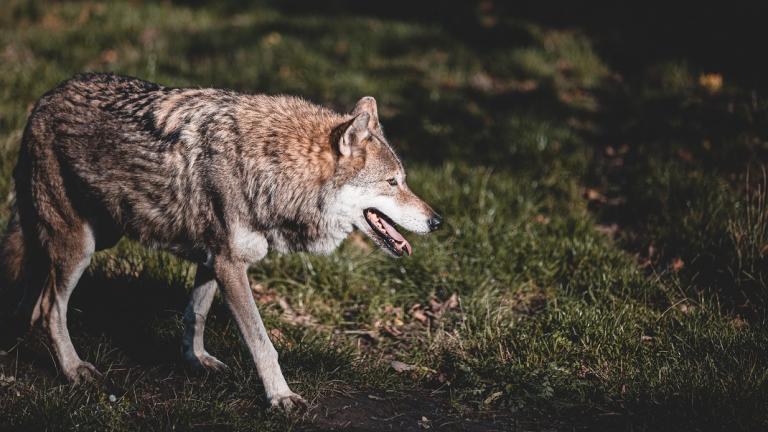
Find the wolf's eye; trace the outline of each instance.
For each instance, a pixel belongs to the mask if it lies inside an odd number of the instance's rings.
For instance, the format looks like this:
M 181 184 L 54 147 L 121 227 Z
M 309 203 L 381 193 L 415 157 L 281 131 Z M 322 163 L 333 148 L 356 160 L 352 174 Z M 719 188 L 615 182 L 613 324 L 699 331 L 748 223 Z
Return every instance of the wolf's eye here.
M 391 179 L 387 179 L 388 184 L 392 186 L 396 186 L 398 185 L 398 181 L 394 178 L 389 178 Z

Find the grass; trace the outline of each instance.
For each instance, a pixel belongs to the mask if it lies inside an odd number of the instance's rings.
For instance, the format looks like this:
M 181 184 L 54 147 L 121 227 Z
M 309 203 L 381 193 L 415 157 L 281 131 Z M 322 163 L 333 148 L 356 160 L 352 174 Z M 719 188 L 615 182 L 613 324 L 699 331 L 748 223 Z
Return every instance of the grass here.
M 224 306 L 217 299 L 206 330 L 207 348 L 231 367 L 224 376 L 196 375 L 185 370 L 179 350 L 182 315 L 195 266 L 126 241 L 97 255 L 73 298 L 69 319 L 75 347 L 107 375 L 105 382 L 78 387 L 66 385 L 53 365 L 46 340 L 36 333 L 0 356 L 0 429 L 160 430 L 309 430 L 337 428 L 416 430 L 425 425 L 475 429 L 546 428 L 754 430 L 768 427 L 767 222 L 765 174 L 768 98 L 726 77 L 721 85 L 686 59 L 653 61 L 639 70 L 627 70 L 600 55 L 597 35 L 473 6 L 459 31 L 448 11 L 429 19 L 410 19 L 362 10 L 344 15 L 311 5 L 203 6 L 197 4 L 57 3 L 11 1 L 0 14 L 0 196 L 12 201 L 11 169 L 29 108 L 42 93 L 73 74 L 85 70 L 110 70 L 172 85 L 230 87 L 241 91 L 297 94 L 344 111 L 364 94 L 376 95 L 387 134 L 406 160 L 411 187 L 447 216 L 447 227 L 435 235 L 413 239 L 415 257 L 392 261 L 357 237 L 329 257 L 270 255 L 250 272 L 254 291 L 291 386 L 320 407 L 305 417 L 289 418 L 265 410 L 262 386 Z M 398 373 L 389 364 L 393 359 L 415 367 Z M 370 412 L 392 406 L 384 421 Z

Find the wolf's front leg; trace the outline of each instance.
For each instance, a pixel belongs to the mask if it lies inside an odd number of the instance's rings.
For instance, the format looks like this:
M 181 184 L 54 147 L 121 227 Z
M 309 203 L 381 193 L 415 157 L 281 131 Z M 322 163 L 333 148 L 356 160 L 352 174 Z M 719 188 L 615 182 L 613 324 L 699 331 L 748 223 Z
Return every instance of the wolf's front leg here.
M 306 401 L 300 396 L 292 392 L 284 378 L 278 363 L 278 355 L 269 338 L 251 293 L 246 271 L 248 266 L 242 261 L 235 259 L 227 259 L 220 256 L 215 259 L 214 269 L 226 302 L 232 314 L 251 353 L 259 375 L 265 388 L 266 395 L 272 407 L 290 411 L 300 406 L 306 407 Z

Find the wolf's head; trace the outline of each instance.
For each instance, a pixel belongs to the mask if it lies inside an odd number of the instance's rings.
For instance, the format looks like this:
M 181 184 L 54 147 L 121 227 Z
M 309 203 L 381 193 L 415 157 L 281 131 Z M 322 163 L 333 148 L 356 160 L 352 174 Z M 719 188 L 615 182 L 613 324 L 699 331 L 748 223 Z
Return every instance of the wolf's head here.
M 391 255 L 397 257 L 412 253 L 411 244 L 395 229 L 396 224 L 415 233 L 424 234 L 437 229 L 442 224 L 442 218 L 426 203 L 411 191 L 406 183 L 406 176 L 402 163 L 384 137 L 378 117 L 376 102 L 373 97 L 364 97 L 357 103 L 350 119 L 335 128 L 332 138 L 337 154 L 336 172 L 334 176 L 336 194 L 334 208 L 335 216 L 348 221 L 361 230 L 379 246 Z

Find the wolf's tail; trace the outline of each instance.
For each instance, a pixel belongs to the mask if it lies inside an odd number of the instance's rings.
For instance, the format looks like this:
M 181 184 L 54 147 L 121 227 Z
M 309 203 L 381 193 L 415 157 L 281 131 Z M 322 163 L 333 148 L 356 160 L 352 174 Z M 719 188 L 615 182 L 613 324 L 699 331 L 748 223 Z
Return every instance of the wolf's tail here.
M 12 217 L 0 244 L 0 287 L 4 292 L 9 289 L 18 289 L 23 269 L 25 254 L 25 245 L 17 211 L 14 209 Z
M 24 294 L 24 290 L 22 285 L 23 269 L 26 258 L 26 248 L 19 220 L 18 212 L 14 207 L 11 219 L 8 224 L 6 232 L 0 241 L 0 349 L 5 348 L 25 332 L 28 327 L 28 320 L 18 319 L 18 307 Z

